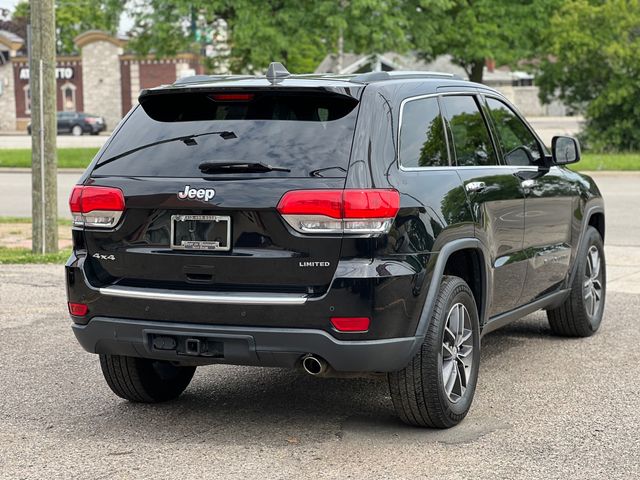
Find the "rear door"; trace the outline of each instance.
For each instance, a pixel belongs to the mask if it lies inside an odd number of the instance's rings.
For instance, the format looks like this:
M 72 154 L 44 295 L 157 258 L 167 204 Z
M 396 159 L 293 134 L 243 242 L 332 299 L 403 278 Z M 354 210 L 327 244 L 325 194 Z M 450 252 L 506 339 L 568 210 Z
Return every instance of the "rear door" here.
M 493 286 L 491 305 L 489 310 L 491 316 L 503 313 L 516 307 L 522 288 L 526 271 L 526 257 L 523 251 L 524 219 L 524 196 L 518 179 L 514 176 L 511 168 L 499 164 L 496 152 L 485 120 L 476 97 L 472 95 L 449 95 L 441 97 L 450 136 L 451 149 L 455 156 L 459 174 L 464 184 L 470 206 L 479 227 L 475 233 L 488 248 L 492 268 Z
M 85 184 L 121 188 L 127 207 L 117 227 L 107 231 L 87 228 L 84 233 L 94 282 L 104 285 L 114 284 L 163 288 L 205 288 L 236 291 L 273 291 L 323 293 L 332 280 L 340 253 L 341 239 L 340 235 L 310 236 L 297 233 L 283 221 L 276 208 L 284 193 L 291 190 L 343 188 L 356 121 L 358 101 L 353 97 L 323 92 L 300 92 L 284 88 L 277 91 L 170 93 L 144 99 L 129 117 L 98 160 Z M 273 168 L 243 168 L 244 164 L 263 164 Z M 230 166 L 216 169 L 201 168 L 204 164 Z
M 60 112 L 58 113 L 57 114 L 57 128 L 58 132 L 67 132 L 70 130 L 69 115 L 68 113 L 64 112 Z
M 488 97 L 487 104 L 499 141 L 505 163 L 515 168 L 525 194 L 525 224 L 524 247 L 529 258 L 525 286 L 519 303 L 524 304 L 543 294 L 551 291 L 563 281 L 568 271 L 571 253 L 571 224 L 573 197 L 577 194 L 571 183 L 566 179 L 562 169 L 555 167 L 549 168 L 544 165 L 544 151 L 540 143 L 532 131 L 506 103 L 499 99 Z

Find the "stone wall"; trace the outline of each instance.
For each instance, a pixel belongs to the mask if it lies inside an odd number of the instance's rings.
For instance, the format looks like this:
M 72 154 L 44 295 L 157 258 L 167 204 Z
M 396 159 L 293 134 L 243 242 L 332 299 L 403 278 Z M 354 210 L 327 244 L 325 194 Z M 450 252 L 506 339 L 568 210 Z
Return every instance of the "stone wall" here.
M 536 86 L 500 86 L 495 88 L 500 91 L 505 97 L 513 103 L 524 116 L 538 117 L 547 116 L 563 116 L 567 115 L 566 108 L 563 104 L 557 101 L 547 104 L 541 104 L 539 97 L 539 88 Z
M 12 131 L 16 129 L 16 115 L 14 71 L 11 62 L 7 62 L 6 64 L 0 64 L 0 131 Z
M 122 86 L 119 54 L 123 53 L 121 47 L 111 42 L 101 40 L 88 43 L 81 47 L 83 78 L 84 112 L 104 116 L 109 131 L 113 129 L 122 117 Z

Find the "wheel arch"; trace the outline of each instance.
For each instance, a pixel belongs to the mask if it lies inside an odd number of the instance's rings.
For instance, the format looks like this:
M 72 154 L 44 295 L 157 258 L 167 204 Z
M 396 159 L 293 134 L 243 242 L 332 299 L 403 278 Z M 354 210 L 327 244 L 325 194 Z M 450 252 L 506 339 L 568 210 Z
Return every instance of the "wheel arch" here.
M 604 242 L 605 236 L 605 218 L 603 209 L 594 209 L 593 213 L 588 217 L 587 221 L 587 225 L 596 228 L 600 234 Z
M 604 206 L 600 203 L 586 207 L 580 231 L 580 236 L 576 248 L 576 253 L 568 276 L 566 280 L 566 286 L 571 284 L 577 271 L 578 263 L 578 258 L 577 256 L 581 249 L 584 241 L 587 230 L 590 227 L 594 227 L 600 234 L 604 242 L 605 234 L 605 217 Z
M 489 256 L 485 246 L 477 238 L 460 238 L 452 241 L 444 245 L 438 253 L 431 274 L 428 291 L 416 331 L 416 337 L 424 337 L 427 331 L 432 314 L 442 277 L 447 274 L 461 276 L 469 285 L 475 297 L 481 326 L 486 323 L 492 288 L 489 263 Z M 420 347 L 421 342 L 417 342 L 416 349 Z M 471 262 L 470 266 L 467 262 Z

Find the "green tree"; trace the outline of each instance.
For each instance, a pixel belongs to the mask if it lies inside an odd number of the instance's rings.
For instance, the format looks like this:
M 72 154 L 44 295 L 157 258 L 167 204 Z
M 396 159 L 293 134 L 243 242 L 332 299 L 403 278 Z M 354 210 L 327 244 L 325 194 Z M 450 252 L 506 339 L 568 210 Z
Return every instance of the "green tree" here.
M 148 8 L 142 8 L 132 11 L 135 21 L 130 47 L 140 54 L 154 52 L 162 56 L 171 55 L 181 50 L 196 50 L 200 47 L 194 41 L 193 28 L 202 18 L 209 23 L 220 17 L 228 23 L 231 52 L 231 70 L 237 72 L 247 72 L 264 71 L 271 61 L 281 61 L 293 72 L 312 72 L 327 53 L 337 52 L 341 33 L 345 51 L 372 52 L 392 49 L 405 50 L 411 45 L 406 31 L 408 27 L 406 0 L 319 0 L 311 2 L 302 2 L 295 0 L 269 0 L 258 2 L 251 0 L 151 0 Z
M 565 0 L 417 0 L 411 28 L 416 48 L 427 58 L 442 54 L 450 54 L 454 62 L 464 68 L 471 81 L 482 82 L 483 76 L 483 69 L 486 59 L 493 59 L 498 65 L 513 64 L 523 59 L 530 58 L 538 51 L 540 37 L 548 27 L 548 18 Z M 426 35 L 421 32 L 431 33 Z
M 632 150 L 640 148 L 640 2 L 636 0 L 608 0 L 604 1 L 570 0 L 553 18 L 544 42 L 550 57 L 541 64 L 541 74 L 538 80 L 543 101 L 557 97 L 570 106 L 585 113 L 586 119 L 585 137 L 592 148 L 602 150 Z
M 59 0 L 55 1 L 56 10 L 57 54 L 70 54 L 76 51 L 73 39 L 82 32 L 93 29 L 103 30 L 115 34 L 118 28 L 120 17 L 124 9 L 124 2 L 117 0 Z M 29 1 L 23 1 L 16 6 L 12 16 L 13 20 L 17 22 L 27 23 L 30 15 Z

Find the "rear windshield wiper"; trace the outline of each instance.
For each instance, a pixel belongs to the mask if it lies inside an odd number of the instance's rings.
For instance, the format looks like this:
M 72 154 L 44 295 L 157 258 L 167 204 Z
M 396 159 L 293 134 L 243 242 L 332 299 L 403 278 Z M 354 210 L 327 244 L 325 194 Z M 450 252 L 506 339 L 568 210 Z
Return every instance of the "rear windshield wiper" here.
M 232 131 L 217 131 L 213 132 L 207 132 L 199 134 L 185 135 L 162 140 L 143 145 L 126 151 L 99 163 L 94 169 L 95 170 L 101 167 L 119 159 L 148 148 L 159 145 L 179 141 L 183 141 L 188 146 L 197 145 L 196 138 L 204 136 L 214 135 L 218 135 L 225 140 L 237 138 L 237 135 Z
M 258 173 L 274 171 L 289 172 L 292 170 L 282 167 L 268 165 L 261 162 L 203 162 L 197 167 L 204 173 Z

